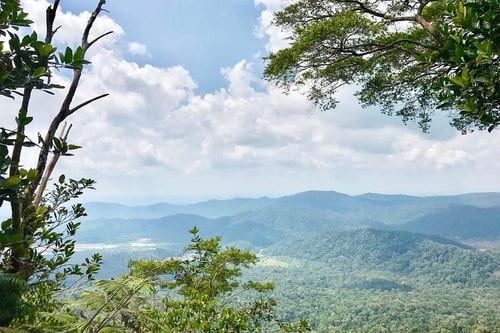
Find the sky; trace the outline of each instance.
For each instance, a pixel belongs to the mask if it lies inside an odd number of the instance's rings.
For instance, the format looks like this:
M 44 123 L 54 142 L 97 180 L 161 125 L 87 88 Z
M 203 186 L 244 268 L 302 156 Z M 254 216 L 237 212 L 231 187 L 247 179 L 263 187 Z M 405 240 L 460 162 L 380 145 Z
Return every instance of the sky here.
M 95 44 L 88 54 L 91 65 L 86 67 L 75 104 L 106 92 L 110 95 L 73 115 L 69 120 L 73 125 L 69 141 L 84 147 L 71 156 L 61 159 L 53 177 L 63 173 L 72 178 L 88 177 L 97 180 L 96 190 L 86 194 L 82 200 L 143 204 L 164 201 L 182 203 L 218 198 L 280 196 L 310 190 L 330 190 L 354 195 L 368 192 L 417 195 L 437 195 L 500 191 L 500 130 L 462 135 L 450 127 L 444 114 L 436 116 L 429 134 L 422 133 L 413 122 L 405 126 L 399 118 L 382 115 L 376 108 L 362 109 L 353 96 L 356 87 L 345 87 L 337 94 L 341 104 L 334 110 L 323 112 L 315 109 L 299 91 L 286 95 L 278 88 L 262 79 L 263 58 L 268 52 L 287 46 L 287 33 L 269 25 L 273 15 L 287 1 L 275 0 L 154 0 L 107 0 L 106 11 L 96 22 L 94 36 L 112 29 L 113 34 Z M 59 49 L 77 44 L 88 15 L 97 1 L 63 0 L 55 23 L 60 28 L 54 37 Z M 44 131 L 62 96 L 60 92 L 53 96 L 37 91 L 30 112 L 36 118 L 31 132 Z M 43 32 L 44 13 L 48 3 L 44 0 L 23 0 L 37 31 Z M 2 100 L 3 106 L 12 113 L 2 112 L 2 124 L 11 121 L 18 102 Z M 54 73 L 54 81 L 67 85 L 69 74 L 62 70 Z M 25 165 L 29 164 L 35 152 L 28 152 L 24 157 Z

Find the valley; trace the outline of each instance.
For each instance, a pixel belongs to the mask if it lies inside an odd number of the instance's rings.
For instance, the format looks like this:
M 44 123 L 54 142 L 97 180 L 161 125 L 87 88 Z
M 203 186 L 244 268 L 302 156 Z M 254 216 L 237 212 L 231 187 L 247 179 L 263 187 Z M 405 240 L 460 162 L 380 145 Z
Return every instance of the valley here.
M 310 191 L 282 198 L 240 199 L 220 201 L 215 200 L 189 205 L 158 204 L 153 206 L 114 208 L 103 203 L 87 203 L 89 215 L 83 222 L 77 237 L 77 257 L 88 255 L 94 250 L 103 254 L 105 262 L 98 277 L 107 278 L 126 273 L 128 259 L 164 259 L 178 254 L 189 240 L 188 229 L 196 225 L 203 237 L 221 236 L 225 245 L 248 249 L 259 255 L 260 263 L 245 273 L 244 278 L 275 282 L 276 289 L 270 294 L 278 301 L 279 316 L 287 320 L 295 320 L 302 317 L 309 318 L 314 332 L 500 332 L 500 247 L 500 194 L 490 193 L 443 197 L 417 197 L 371 194 L 352 197 L 335 192 Z

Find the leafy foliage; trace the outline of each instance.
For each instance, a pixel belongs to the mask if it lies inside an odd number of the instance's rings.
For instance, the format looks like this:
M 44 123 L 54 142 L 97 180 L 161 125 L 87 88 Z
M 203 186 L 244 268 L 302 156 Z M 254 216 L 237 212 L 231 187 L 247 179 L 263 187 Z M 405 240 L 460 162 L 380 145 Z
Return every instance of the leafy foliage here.
M 439 31 L 446 39 L 444 45 L 439 51 L 429 56 L 428 61 L 434 61 L 447 66 L 449 75 L 443 78 L 436 88 L 440 90 L 438 98 L 441 103 L 440 107 L 455 107 L 462 111 L 460 119 L 455 119 L 454 125 L 459 128 L 469 122 L 480 128 L 486 128 L 491 132 L 500 122 L 500 111 L 499 107 L 500 97 L 500 14 L 497 10 L 500 6 L 500 0 L 482 0 L 480 1 L 467 1 L 448 4 L 446 9 L 447 17 L 447 24 L 439 27 Z
M 82 36 L 82 44 L 74 50 L 67 48 L 64 53 L 56 54 L 57 48 L 52 45 L 52 38 L 57 29 L 53 27 L 56 12 L 60 1 L 56 0 L 46 11 L 46 29 L 44 41 L 39 39 L 37 32 L 31 30 L 32 22 L 23 9 L 19 0 L 0 0 L 0 95 L 14 99 L 20 96 L 18 113 L 12 116 L 15 120 L 14 128 L 0 127 L 0 207 L 4 202 L 10 205 L 11 216 L 0 224 L 0 273 L 3 283 L 13 286 L 5 292 L 5 303 L 1 303 L 2 325 L 8 324 L 17 316 L 16 325 L 31 319 L 39 308 L 52 309 L 56 306 L 55 294 L 60 291 L 69 274 L 90 280 L 99 267 L 101 258 L 98 254 L 86 259 L 82 265 L 68 265 L 69 260 L 74 253 L 75 242 L 73 238 L 79 226 L 76 220 L 86 215 L 82 204 L 76 204 L 68 208 L 68 202 L 81 196 L 84 190 L 93 188 L 94 181 L 90 179 L 66 180 L 65 176 L 60 176 L 52 191 L 46 191 L 59 157 L 71 155 L 72 151 L 81 147 L 67 142 L 71 125 L 67 126 L 65 120 L 82 107 L 106 95 L 99 96 L 75 106 L 71 106 L 82 72 L 82 66 L 89 63 L 84 57 L 88 48 L 107 33 L 89 41 L 88 36 L 97 16 L 101 12 L 104 0 L 100 1 L 91 15 Z M 32 94 L 38 90 L 50 93 L 53 88 L 64 88 L 51 82 L 53 68 L 67 68 L 73 70 L 73 79 L 59 110 L 53 116 L 44 137 L 40 135 L 36 141 L 28 137 L 27 132 L 35 119 L 29 114 Z M 26 167 L 22 158 L 29 149 L 38 159 L 34 167 Z M 29 292 L 21 287 L 30 285 Z M 20 285 L 13 282 L 24 281 Z
M 12 274 L 0 273 L 0 326 L 7 326 L 12 319 L 22 314 L 23 306 L 21 300 L 22 294 L 28 290 L 28 286 L 26 282 Z
M 452 125 L 463 131 L 487 128 L 491 130 L 497 125 L 499 97 L 499 27 L 498 0 L 471 0 L 463 2 L 454 0 L 408 1 L 397 0 L 389 3 L 382 1 L 334 0 L 325 1 L 304 0 L 292 4 L 276 14 L 274 24 L 291 32 L 290 47 L 268 54 L 264 77 L 287 89 L 296 86 L 305 86 L 310 100 L 324 110 L 334 108 L 337 103 L 335 92 L 345 84 L 361 86 L 356 95 L 364 106 L 375 105 L 380 107 L 383 113 L 399 115 L 405 121 L 416 119 L 423 130 L 428 131 L 432 113 L 436 108 L 452 112 Z

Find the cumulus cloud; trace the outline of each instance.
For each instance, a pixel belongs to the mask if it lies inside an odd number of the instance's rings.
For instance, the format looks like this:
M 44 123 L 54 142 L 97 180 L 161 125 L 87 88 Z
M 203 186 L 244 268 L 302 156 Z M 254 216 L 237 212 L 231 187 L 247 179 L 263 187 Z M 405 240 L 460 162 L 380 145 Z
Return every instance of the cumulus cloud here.
M 290 32 L 277 27 L 271 24 L 274 17 L 274 13 L 282 8 L 286 5 L 291 3 L 294 1 L 268 0 L 254 0 L 255 6 L 261 5 L 264 7 L 259 18 L 259 22 L 255 30 L 256 36 L 260 38 L 267 38 L 266 50 L 270 52 L 274 52 L 289 45 L 287 37 L 290 37 Z
M 133 55 L 145 55 L 150 56 L 148 53 L 146 45 L 136 42 L 131 42 L 129 43 L 128 44 L 128 51 Z
M 287 95 L 273 85 L 262 81 L 247 59 L 222 69 L 220 73 L 226 79 L 227 85 L 204 95 L 196 94 L 197 83 L 186 68 L 179 66 L 165 67 L 153 64 L 139 64 L 127 59 L 125 54 L 147 54 L 147 46 L 127 40 L 122 28 L 110 18 L 104 17 L 96 24 L 97 34 L 110 30 L 116 31 L 113 37 L 100 42 L 90 55 L 91 64 L 85 71 L 75 105 L 103 93 L 109 93 L 109 97 L 91 104 L 70 118 L 75 124 L 69 140 L 84 147 L 75 157 L 62 159 L 61 172 L 91 176 L 108 186 L 108 192 L 131 193 L 144 186 L 150 195 L 160 195 L 164 192 L 195 192 L 208 195 L 217 187 L 219 193 L 251 193 L 270 194 L 274 188 L 290 191 L 311 188 L 333 189 L 342 191 L 387 190 L 400 186 L 421 186 L 408 176 L 416 172 L 429 173 L 429 180 L 461 168 L 490 170 L 498 164 L 500 138 L 497 134 L 479 133 L 472 136 L 462 136 L 450 131 L 445 123 L 447 135 L 423 135 L 414 124 L 404 127 L 399 119 L 386 117 L 375 110 L 362 110 L 349 90 L 340 91 L 341 102 L 336 110 L 320 113 L 298 92 L 292 91 Z M 63 26 L 58 34 L 60 43 L 74 43 L 87 14 L 62 12 L 59 19 Z M 32 112 L 38 115 L 36 129 L 41 129 L 62 96 L 59 92 L 54 98 L 36 93 Z M 268 25 L 270 13 L 280 7 L 281 1 L 256 0 L 256 4 L 264 5 L 260 23 Z M 269 48 L 278 47 L 282 38 L 277 32 L 263 29 L 269 37 Z M 43 1 L 25 0 L 34 13 L 45 11 L 47 2 Z M 67 84 L 66 76 L 56 73 L 55 79 Z
M 70 12 L 64 11 L 64 1 L 58 9 L 53 27 L 60 27 L 54 36 L 54 44 L 75 47 L 81 42 L 81 36 L 84 29 L 90 16 L 90 11 L 86 11 L 76 14 Z M 28 12 L 29 16 L 34 22 L 32 26 L 34 30 L 42 36 L 45 32 L 45 13 L 47 8 L 52 5 L 46 0 L 21 0 L 23 8 Z M 89 38 L 91 40 L 110 31 L 114 33 L 106 38 L 108 43 L 113 42 L 121 38 L 124 34 L 122 27 L 115 22 L 108 16 L 104 13 L 98 17 Z

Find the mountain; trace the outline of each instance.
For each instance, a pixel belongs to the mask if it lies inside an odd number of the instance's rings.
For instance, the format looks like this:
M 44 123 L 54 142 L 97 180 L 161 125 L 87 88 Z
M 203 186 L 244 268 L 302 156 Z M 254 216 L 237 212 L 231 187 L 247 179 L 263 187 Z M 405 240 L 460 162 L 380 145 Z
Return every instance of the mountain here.
M 409 231 L 428 234 L 437 235 L 454 239 L 469 239 L 492 240 L 492 241 L 500 239 L 500 207 L 480 208 L 479 207 L 454 205 L 449 207 L 444 208 L 432 213 L 398 226 L 393 227 L 393 229 Z
M 85 220 L 76 236 L 78 243 L 132 243 L 138 240 L 146 240 L 151 244 L 175 244 L 180 245 L 185 244 L 190 240 L 186 231 L 197 225 L 202 237 L 222 236 L 226 244 L 242 242 L 251 248 L 267 246 L 285 238 L 283 232 L 277 229 L 249 219 L 226 217 L 212 219 L 193 214 L 178 214 L 154 219 L 125 219 L 113 218 L 107 219 Z
M 163 233 L 173 233 L 168 228 L 176 225 L 183 226 L 186 230 L 201 223 L 211 230 L 216 226 L 222 231 L 225 222 L 228 228 L 234 228 L 237 223 L 241 234 L 245 234 L 242 225 L 252 226 L 253 231 L 258 226 L 263 227 L 263 235 L 274 235 L 265 239 L 262 244 L 269 244 L 270 241 L 305 234 L 330 230 L 347 230 L 368 227 L 383 229 L 418 232 L 465 240 L 484 240 L 495 241 L 500 240 L 500 193 L 476 193 L 451 196 L 437 196 L 421 197 L 402 195 L 390 195 L 371 193 L 353 196 L 331 191 L 309 191 L 283 197 L 250 199 L 240 198 L 228 200 L 212 200 L 186 205 L 178 205 L 163 203 L 145 206 L 128 206 L 110 203 L 86 203 L 88 215 L 83 224 L 93 220 L 109 220 L 118 233 L 133 223 L 144 223 L 148 219 L 158 220 Z M 216 220 L 208 225 L 202 218 Z M 238 233 L 227 230 L 228 235 L 237 235 Z M 255 245 L 256 237 L 250 243 Z M 113 221 L 121 218 L 124 222 Z M 177 224 L 173 219 L 180 219 Z M 181 215 L 192 216 L 182 218 Z
M 249 198 L 239 198 L 227 200 L 211 200 L 193 204 L 184 205 L 164 203 L 158 203 L 150 205 L 140 206 L 129 206 L 115 203 L 89 202 L 85 204 L 86 210 L 88 214 L 91 218 L 108 218 L 112 217 L 121 218 L 157 218 L 171 215 L 182 214 L 195 214 L 206 217 L 213 218 L 233 215 L 245 211 L 261 209 L 274 200 L 263 196 L 257 199 Z
M 500 284 L 500 249 L 481 251 L 442 237 L 397 231 L 366 229 L 324 232 L 278 243 L 261 251 L 260 256 L 263 263 L 255 269 L 252 279 L 265 278 L 275 282 L 276 286 L 273 296 L 283 309 L 281 313 L 285 318 L 294 319 L 302 317 L 310 318 L 314 331 L 319 333 L 342 332 L 472 332 L 477 328 L 485 328 L 482 332 L 500 332 L 498 317 Z
M 312 210 L 320 212 L 329 212 L 338 214 L 349 213 L 363 205 L 363 202 L 356 198 L 348 195 L 332 191 L 307 191 L 288 196 L 281 197 L 276 199 L 270 203 L 269 208 L 274 209 L 303 209 Z

